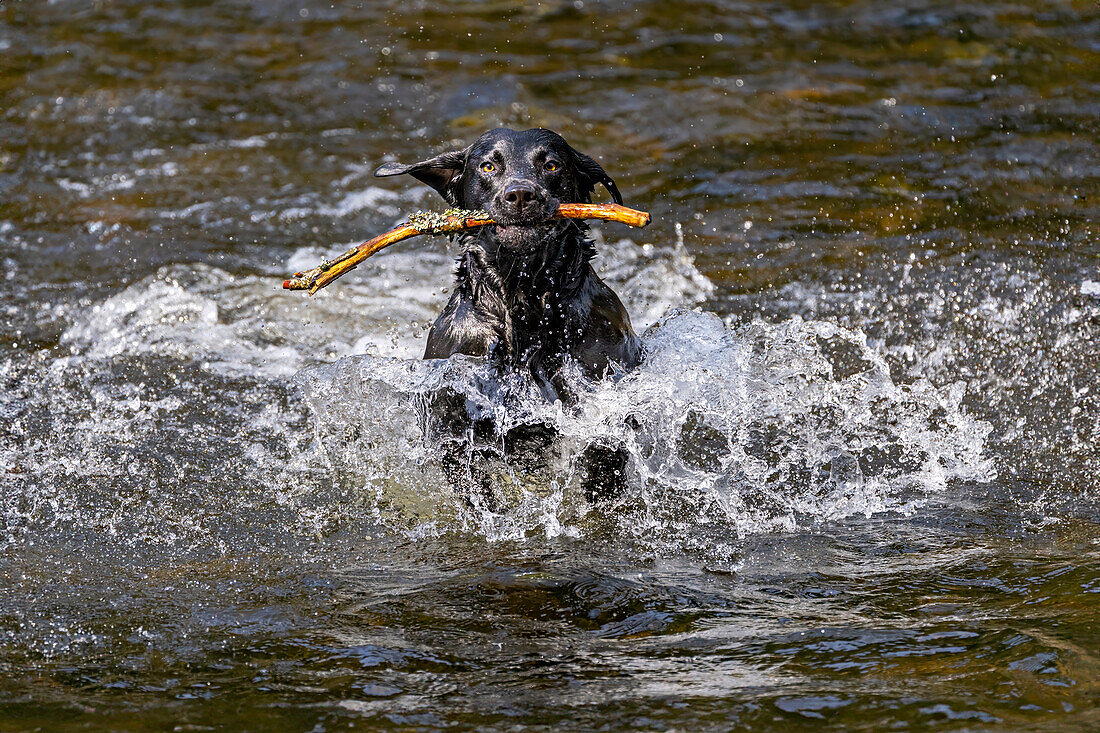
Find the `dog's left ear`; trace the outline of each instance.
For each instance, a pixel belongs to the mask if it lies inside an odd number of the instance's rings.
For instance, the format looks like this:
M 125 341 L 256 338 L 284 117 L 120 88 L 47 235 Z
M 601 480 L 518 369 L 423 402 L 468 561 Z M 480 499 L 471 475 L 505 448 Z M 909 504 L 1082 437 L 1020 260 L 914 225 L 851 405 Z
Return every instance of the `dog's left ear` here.
M 577 173 L 578 191 L 584 203 L 591 203 L 591 196 L 597 183 L 602 184 L 610 194 L 616 204 L 623 205 L 623 199 L 614 181 L 604 170 L 599 163 L 592 158 L 570 147 L 574 160 L 574 165 Z
M 433 188 L 452 206 L 463 206 L 459 184 L 465 167 L 467 150 L 449 151 L 428 159 L 409 165 L 405 165 L 393 162 L 383 164 L 373 173 L 377 177 L 385 177 L 404 174 L 408 174 Z

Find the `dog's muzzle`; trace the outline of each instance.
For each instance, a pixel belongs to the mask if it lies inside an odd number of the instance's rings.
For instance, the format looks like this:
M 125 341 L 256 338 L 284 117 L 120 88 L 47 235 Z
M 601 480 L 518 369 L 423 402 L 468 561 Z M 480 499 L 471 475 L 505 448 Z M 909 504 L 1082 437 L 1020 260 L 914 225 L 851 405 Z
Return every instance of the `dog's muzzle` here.
M 533 182 L 525 179 L 517 179 L 507 182 L 494 202 L 494 217 L 498 223 L 505 226 L 541 224 L 552 218 L 559 203 Z

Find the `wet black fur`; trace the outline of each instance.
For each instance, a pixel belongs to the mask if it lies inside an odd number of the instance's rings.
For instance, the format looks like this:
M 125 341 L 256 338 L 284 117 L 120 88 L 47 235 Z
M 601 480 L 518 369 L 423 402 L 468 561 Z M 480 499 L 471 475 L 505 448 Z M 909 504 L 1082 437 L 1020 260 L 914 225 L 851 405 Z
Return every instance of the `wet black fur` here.
M 455 354 L 490 355 L 505 368 L 526 368 L 550 396 L 556 395 L 564 356 L 571 356 L 590 377 L 603 377 L 613 363 L 629 368 L 639 361 L 640 347 L 620 298 L 597 276 L 590 262 L 595 253 L 584 224 L 575 220 L 550 219 L 560 202 L 589 203 L 596 183 L 604 185 L 618 204 L 623 202 L 615 183 L 595 160 L 573 149 L 559 134 L 543 129 L 520 131 L 497 129 L 485 133 L 465 150 L 448 152 L 412 165 L 385 164 L 375 174 L 382 176 L 409 174 L 435 188 L 452 207 L 487 210 L 499 224 L 460 234 L 461 250 L 453 294 L 429 333 L 425 358 L 446 358 Z M 528 198 L 525 206 L 506 200 L 517 188 Z
M 641 360 L 641 347 L 618 295 L 600 279 L 589 262 L 596 254 L 584 222 L 551 218 L 559 203 L 590 203 L 596 184 L 604 185 L 617 204 L 623 200 L 613 180 L 594 159 L 573 149 L 559 134 L 543 129 L 518 131 L 502 128 L 486 132 L 465 149 L 447 152 L 411 165 L 388 163 L 376 170 L 378 176 L 408 174 L 433 188 L 453 207 L 487 210 L 498 224 L 460 234 L 461 249 L 452 296 L 429 333 L 424 358 L 447 358 L 456 354 L 488 356 L 503 369 L 528 371 L 548 399 L 571 400 L 562 375 L 568 359 L 574 361 L 589 378 L 603 378 L 614 368 L 629 369 Z M 626 458 L 607 448 L 601 456 L 581 467 L 583 473 L 600 477 L 610 465 L 620 477 Z M 451 432 L 468 429 L 460 404 L 435 405 L 436 418 L 456 421 Z M 545 435 L 539 435 L 530 454 L 545 457 L 548 448 Z

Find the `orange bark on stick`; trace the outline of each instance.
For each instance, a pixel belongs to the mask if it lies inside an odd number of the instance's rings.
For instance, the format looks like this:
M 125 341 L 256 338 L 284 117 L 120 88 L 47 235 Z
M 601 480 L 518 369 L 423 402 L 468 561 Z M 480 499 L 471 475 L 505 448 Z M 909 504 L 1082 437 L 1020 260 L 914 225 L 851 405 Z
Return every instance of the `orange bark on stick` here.
M 420 213 L 411 216 L 409 222 L 360 244 L 331 261 L 327 261 L 312 269 L 298 273 L 283 282 L 283 288 L 290 290 L 307 290 L 311 295 L 354 268 L 361 262 L 381 250 L 403 240 L 423 234 L 453 233 L 495 223 L 485 212 L 450 210 L 442 214 Z M 555 216 L 559 218 L 582 219 L 597 219 L 620 222 L 636 227 L 644 227 L 651 221 L 648 213 L 613 204 L 561 204 Z

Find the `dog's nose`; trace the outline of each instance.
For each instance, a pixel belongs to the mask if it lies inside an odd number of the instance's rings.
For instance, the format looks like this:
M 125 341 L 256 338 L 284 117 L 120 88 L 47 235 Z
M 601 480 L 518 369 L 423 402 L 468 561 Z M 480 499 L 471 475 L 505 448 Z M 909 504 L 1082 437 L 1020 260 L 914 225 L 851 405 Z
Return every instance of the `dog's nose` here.
M 525 182 L 515 182 L 507 186 L 504 191 L 504 201 L 515 207 L 517 211 L 522 211 L 524 207 L 534 202 L 536 198 L 536 193 L 531 185 Z

